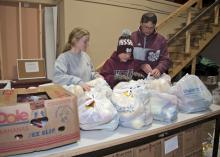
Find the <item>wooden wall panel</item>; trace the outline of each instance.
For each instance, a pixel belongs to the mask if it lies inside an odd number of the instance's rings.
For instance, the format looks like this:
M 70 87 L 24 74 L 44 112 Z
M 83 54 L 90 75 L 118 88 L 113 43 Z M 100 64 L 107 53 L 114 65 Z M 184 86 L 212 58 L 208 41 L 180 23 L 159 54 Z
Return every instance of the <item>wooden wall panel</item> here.
M 2 49 L 3 57 L 2 55 L 3 64 L 2 62 L 3 66 L 4 77 L 0 79 L 11 79 L 16 78 L 17 74 L 16 67 L 16 59 L 18 58 L 19 50 L 19 39 L 18 35 L 19 31 L 18 26 L 18 7 L 14 6 L 10 6 L 0 5 L 0 22 L 1 28 L 0 26 L 1 36 L 1 41 Z
M 39 23 L 38 8 L 30 8 L 22 7 L 22 28 L 23 46 L 23 54 L 25 59 L 40 58 L 40 45 L 39 40 L 40 42 L 39 35 Z

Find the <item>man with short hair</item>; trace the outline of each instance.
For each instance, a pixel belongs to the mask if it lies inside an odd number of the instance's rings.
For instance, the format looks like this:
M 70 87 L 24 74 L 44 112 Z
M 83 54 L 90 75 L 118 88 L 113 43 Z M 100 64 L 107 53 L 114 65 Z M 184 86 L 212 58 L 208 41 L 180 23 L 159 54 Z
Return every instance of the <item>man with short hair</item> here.
M 135 59 L 141 64 L 141 68 L 144 72 L 144 74 L 149 74 L 157 78 L 163 73 L 167 72 L 170 66 L 170 58 L 167 49 L 167 42 L 165 38 L 161 35 L 157 33 L 155 29 L 157 21 L 157 16 L 153 13 L 146 13 L 144 14 L 143 14 L 140 22 L 140 26 L 138 30 L 132 33 L 131 39 L 132 39 L 134 46 L 134 52 L 133 54 Z

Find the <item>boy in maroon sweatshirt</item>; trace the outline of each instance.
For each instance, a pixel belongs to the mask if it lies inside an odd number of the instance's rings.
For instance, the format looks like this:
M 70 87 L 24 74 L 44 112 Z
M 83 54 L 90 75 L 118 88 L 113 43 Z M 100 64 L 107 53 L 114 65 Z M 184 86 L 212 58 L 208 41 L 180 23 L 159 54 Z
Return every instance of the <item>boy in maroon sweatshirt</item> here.
M 167 50 L 167 42 L 165 38 L 163 36 L 156 32 L 155 27 L 156 27 L 157 19 L 156 15 L 153 13 L 146 13 L 142 15 L 142 16 L 139 29 L 136 31 L 132 33 L 131 38 L 133 42 L 134 46 L 134 53 L 133 51 L 134 59 L 136 60 L 141 64 L 141 68 L 146 74 L 150 73 L 151 75 L 155 77 L 159 77 L 162 73 L 167 72 L 170 66 L 170 59 L 169 54 Z
M 113 52 L 112 56 L 105 62 L 102 68 L 100 73 L 112 88 L 118 83 L 122 81 L 128 81 L 134 79 L 144 78 L 144 76 L 140 73 L 138 72 L 142 69 L 140 69 L 140 64 L 133 59 L 133 43 L 130 36 L 129 32 L 124 32 L 121 37 L 120 37 L 118 42 L 117 51 Z

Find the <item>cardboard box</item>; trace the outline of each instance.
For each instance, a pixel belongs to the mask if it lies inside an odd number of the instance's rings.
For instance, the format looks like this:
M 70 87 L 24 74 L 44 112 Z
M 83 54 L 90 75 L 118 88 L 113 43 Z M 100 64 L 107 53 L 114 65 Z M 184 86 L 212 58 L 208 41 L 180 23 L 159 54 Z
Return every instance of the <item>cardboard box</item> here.
M 184 154 L 189 154 L 195 150 L 195 143 L 196 137 L 194 136 L 195 134 L 194 135 L 194 130 L 195 129 L 191 128 L 186 130 L 183 132 L 183 148 Z
M 104 156 L 105 157 L 134 157 L 133 148 L 129 149 L 128 149 L 118 152 Z
M 216 121 L 214 120 L 210 121 L 207 122 L 202 124 L 202 138 L 203 142 L 211 142 L 212 138 L 211 140 L 210 135 L 213 136 L 215 129 L 215 125 Z
M 162 141 L 161 140 L 157 140 L 159 141 L 152 142 L 148 144 L 147 144 L 134 148 L 134 157 L 147 157 L 145 156 L 154 157 L 161 157 L 162 155 L 161 147 L 162 143 Z
M 193 154 L 191 153 L 202 149 L 202 126 L 201 125 L 185 130 L 183 133 L 183 153 L 184 155 Z
M 182 133 L 178 133 L 178 134 L 167 137 L 164 139 L 163 140 L 162 147 L 162 151 L 163 157 L 182 157 L 183 155 L 183 137 Z
M 202 157 L 203 156 L 202 151 L 202 149 L 199 150 L 194 152 L 193 152 L 190 154 L 183 156 L 186 157 Z
M 196 137 L 195 144 L 195 151 L 198 151 L 202 149 L 202 142 L 203 144 L 202 135 L 202 125 L 201 125 L 194 127 L 194 136 Z
M 35 89 L 26 89 L 4 90 L 0 90 L 0 156 L 23 153 L 47 149 L 75 142 L 80 139 L 80 135 L 78 115 L 77 108 L 77 101 L 76 97 L 61 87 L 57 85 L 50 85 L 52 86 L 39 87 Z

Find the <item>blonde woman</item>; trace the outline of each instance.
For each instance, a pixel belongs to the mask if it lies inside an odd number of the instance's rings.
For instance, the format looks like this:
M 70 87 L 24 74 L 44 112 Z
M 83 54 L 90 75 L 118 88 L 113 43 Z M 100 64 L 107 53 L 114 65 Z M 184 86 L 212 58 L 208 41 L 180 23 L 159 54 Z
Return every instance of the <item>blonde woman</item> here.
M 54 83 L 60 84 L 63 85 L 69 85 L 73 84 L 76 85 L 80 85 L 83 89 L 85 91 L 89 91 L 91 87 L 85 83 L 89 81 L 90 81 L 100 76 L 99 74 L 95 72 L 93 65 L 90 58 L 86 52 L 85 52 L 88 46 L 90 33 L 86 30 L 82 28 L 74 28 L 70 34 L 69 35 L 68 40 L 62 54 L 60 54 L 55 63 L 54 80 L 53 78 Z

